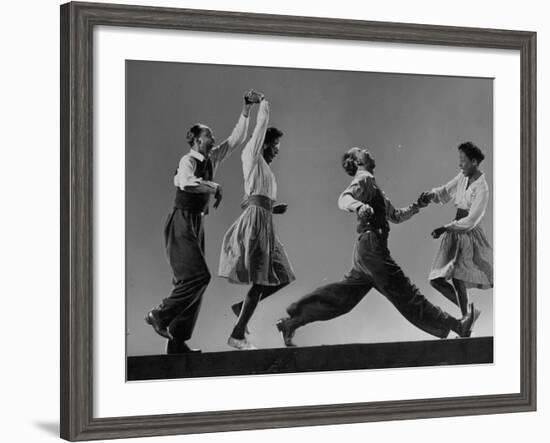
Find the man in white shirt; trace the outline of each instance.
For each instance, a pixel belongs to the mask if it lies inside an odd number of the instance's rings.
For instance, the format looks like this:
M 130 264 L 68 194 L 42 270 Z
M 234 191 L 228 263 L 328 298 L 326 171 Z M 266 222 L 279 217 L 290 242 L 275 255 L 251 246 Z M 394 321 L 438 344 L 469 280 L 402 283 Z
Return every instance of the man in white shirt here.
M 210 197 L 214 197 L 214 208 L 218 207 L 222 199 L 222 187 L 213 181 L 215 172 L 220 163 L 238 147 L 243 143 L 247 136 L 249 112 L 254 103 L 258 103 L 260 95 L 253 91 L 248 91 L 244 96 L 244 102 L 242 112 L 236 125 L 228 139 L 216 147 L 212 130 L 204 124 L 195 124 L 188 131 L 187 140 L 192 149 L 181 158 L 174 180 L 176 196 L 173 210 L 166 221 L 164 232 L 167 258 L 173 273 L 173 290 L 169 297 L 165 298 L 158 307 L 151 310 L 145 317 L 146 322 L 151 325 L 158 334 L 168 339 L 167 354 L 174 354 L 197 351 L 190 348 L 185 342 L 191 338 L 201 304 L 202 298 L 211 277 L 204 255 L 204 233 L 203 218 L 208 212 Z

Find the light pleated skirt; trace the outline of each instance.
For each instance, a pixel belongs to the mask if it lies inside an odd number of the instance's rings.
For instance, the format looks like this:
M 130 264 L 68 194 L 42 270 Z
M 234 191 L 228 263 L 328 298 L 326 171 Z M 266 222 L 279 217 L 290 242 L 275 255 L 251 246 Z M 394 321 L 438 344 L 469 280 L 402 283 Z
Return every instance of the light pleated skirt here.
M 219 271 L 219 276 L 226 278 L 232 283 L 241 284 L 248 284 L 252 283 L 269 286 L 281 285 L 295 280 L 295 276 L 288 258 L 283 246 L 275 234 L 273 225 L 272 212 L 260 206 L 249 205 L 228 230 L 224 236 L 220 258 Z
M 442 236 L 439 250 L 436 256 L 429 276 L 430 280 L 438 278 L 463 280 L 467 288 L 489 289 L 493 287 L 493 250 L 482 228 L 478 225 L 470 231 L 464 232 L 445 232 Z

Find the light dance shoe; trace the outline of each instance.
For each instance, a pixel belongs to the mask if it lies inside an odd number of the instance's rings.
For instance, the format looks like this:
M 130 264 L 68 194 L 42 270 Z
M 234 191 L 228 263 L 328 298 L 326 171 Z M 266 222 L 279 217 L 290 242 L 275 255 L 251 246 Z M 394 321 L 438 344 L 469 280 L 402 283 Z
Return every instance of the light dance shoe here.
M 199 353 L 203 352 L 200 349 L 190 348 L 185 341 L 181 341 L 176 339 L 167 341 L 166 350 L 166 355 L 179 354 L 190 354 Z
M 239 350 L 255 350 L 258 349 L 245 338 L 241 339 L 233 338 L 235 337 L 230 336 L 228 339 L 227 343 L 229 346 Z

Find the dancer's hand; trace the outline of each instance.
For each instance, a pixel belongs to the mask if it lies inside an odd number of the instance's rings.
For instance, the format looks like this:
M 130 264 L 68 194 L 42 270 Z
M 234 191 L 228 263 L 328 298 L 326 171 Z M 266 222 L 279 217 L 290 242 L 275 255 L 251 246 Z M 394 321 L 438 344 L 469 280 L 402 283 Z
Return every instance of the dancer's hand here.
M 373 215 L 374 213 L 372 207 L 366 204 L 363 204 L 357 211 L 358 216 L 361 218 L 367 218 Z
M 438 239 L 447 229 L 444 227 L 439 227 L 432 231 L 431 235 L 434 239 Z
M 431 202 L 433 198 L 433 193 L 429 192 L 422 192 L 418 198 L 417 203 L 420 208 L 422 208 L 428 206 Z
M 286 213 L 288 206 L 287 204 L 278 204 L 273 207 L 273 214 L 282 214 Z
M 221 185 L 218 185 L 214 196 L 214 200 L 215 200 L 213 205 L 214 209 L 217 209 L 221 202 L 223 197 L 223 193 Z
M 251 98 L 254 103 L 259 103 L 264 100 L 265 96 L 264 94 L 258 91 L 252 90 L 252 96 Z
M 253 89 L 245 91 L 245 92 L 243 96 L 244 101 L 246 105 L 252 105 L 253 103 L 251 98 L 252 98 Z
M 264 99 L 264 94 L 261 93 L 252 89 L 251 89 L 244 94 L 244 100 L 246 104 L 250 104 L 259 103 Z

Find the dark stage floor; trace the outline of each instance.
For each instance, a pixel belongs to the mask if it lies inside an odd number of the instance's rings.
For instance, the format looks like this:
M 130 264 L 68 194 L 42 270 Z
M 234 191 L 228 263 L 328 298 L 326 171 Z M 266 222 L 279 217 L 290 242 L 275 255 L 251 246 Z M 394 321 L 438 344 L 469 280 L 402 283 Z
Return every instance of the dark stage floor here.
M 339 370 L 372 369 L 446 365 L 482 364 L 493 363 L 493 337 L 479 337 L 477 338 L 383 343 L 353 344 L 307 347 L 261 349 L 249 351 L 206 352 L 200 353 L 173 355 L 134 356 L 127 359 L 127 381 L 220 376 L 329 371 Z

